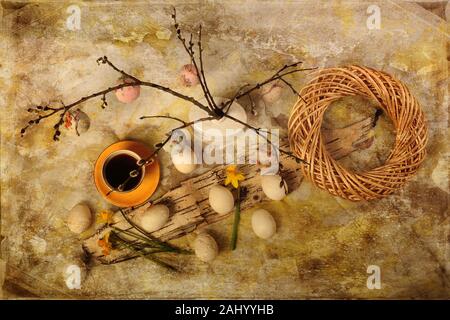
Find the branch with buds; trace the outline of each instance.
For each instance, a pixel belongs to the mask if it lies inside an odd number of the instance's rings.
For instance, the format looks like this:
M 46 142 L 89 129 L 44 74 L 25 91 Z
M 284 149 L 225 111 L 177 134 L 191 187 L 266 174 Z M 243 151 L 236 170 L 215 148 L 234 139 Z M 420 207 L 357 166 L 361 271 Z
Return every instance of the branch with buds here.
M 253 131 L 265 139 L 274 148 L 271 139 L 263 133 L 263 129 L 255 127 L 228 114 L 232 104 L 239 99 L 248 96 L 251 100 L 251 93 L 260 89 L 265 85 L 277 81 L 282 81 L 291 89 L 293 93 L 300 97 L 300 95 L 288 81 L 285 77 L 295 73 L 317 69 L 315 68 L 297 68 L 303 62 L 297 62 L 285 65 L 269 78 L 252 86 L 247 84 L 238 89 L 235 95 L 230 100 L 217 104 L 208 86 L 203 63 L 202 26 L 198 26 L 198 33 L 195 41 L 193 34 L 189 34 L 189 41 L 185 38 L 178 22 L 175 7 L 172 16 L 177 38 L 183 46 L 190 59 L 202 90 L 206 103 L 202 103 L 193 97 L 183 94 L 168 87 L 148 81 L 141 80 L 119 68 L 109 60 L 105 55 L 96 60 L 99 65 L 107 65 L 121 75 L 122 79 L 128 79 L 122 83 L 91 94 L 83 97 L 69 104 L 61 102 L 61 106 L 41 105 L 30 107 L 27 111 L 35 115 L 20 131 L 22 137 L 30 128 L 55 117 L 57 120 L 53 127 L 54 131 L 53 140 L 59 141 L 61 133 L 60 128 L 64 121 L 65 117 L 71 110 L 92 99 L 100 98 L 102 108 L 108 107 L 107 98 L 108 94 L 129 87 L 148 87 L 165 92 L 185 101 L 206 112 L 208 116 L 197 121 L 187 122 L 181 119 L 169 116 L 142 116 L 141 119 L 151 119 L 160 118 L 178 121 L 181 125 L 169 131 L 165 140 L 155 145 L 155 149 L 149 158 L 138 160 L 136 169 L 130 171 L 128 179 L 107 194 L 117 191 L 123 191 L 124 186 L 133 178 L 137 176 L 142 167 L 151 163 L 154 157 L 170 140 L 175 130 L 191 127 L 196 122 L 203 121 L 218 120 L 225 117 L 240 124 Z M 289 151 L 280 149 L 279 151 L 293 158 L 298 162 L 307 163 L 299 158 Z

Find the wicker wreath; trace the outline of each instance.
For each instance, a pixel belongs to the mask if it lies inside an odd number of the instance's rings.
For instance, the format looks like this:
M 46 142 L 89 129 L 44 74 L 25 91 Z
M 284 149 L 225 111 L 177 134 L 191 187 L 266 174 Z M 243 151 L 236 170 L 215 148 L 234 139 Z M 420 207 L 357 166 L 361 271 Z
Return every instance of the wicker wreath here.
M 427 140 L 427 130 L 423 113 L 417 101 L 402 82 L 383 72 L 362 66 L 322 69 L 299 93 L 303 99 L 299 99 L 295 105 L 290 116 L 288 126 L 290 147 L 295 155 L 307 161 L 310 165 L 302 165 L 302 171 L 314 184 L 323 189 L 328 190 L 331 194 L 354 201 L 367 200 L 380 198 L 390 194 L 404 185 L 408 179 L 414 175 L 424 159 Z M 351 172 L 331 158 L 324 145 L 321 133 L 321 128 L 324 112 L 332 102 L 343 97 L 357 95 L 376 100 L 393 122 L 396 132 L 395 144 L 385 164 L 375 169 L 360 173 Z

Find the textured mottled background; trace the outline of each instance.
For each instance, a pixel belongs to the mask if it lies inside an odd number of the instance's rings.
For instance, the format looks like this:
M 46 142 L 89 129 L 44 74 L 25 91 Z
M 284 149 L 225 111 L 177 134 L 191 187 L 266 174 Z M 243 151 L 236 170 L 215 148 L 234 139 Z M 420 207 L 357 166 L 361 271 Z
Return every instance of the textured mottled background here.
M 402 2 L 398 1 L 209 1 L 175 2 L 184 29 L 191 30 L 201 21 L 204 26 L 207 74 L 214 95 L 229 97 L 243 83 L 261 80 L 285 63 L 300 59 L 308 66 L 324 67 L 351 64 L 362 64 L 392 73 L 407 84 L 424 109 L 430 130 L 428 157 L 416 177 L 402 190 L 387 198 L 378 201 L 353 203 L 333 197 L 305 182 L 281 202 L 269 202 L 261 205 L 273 213 L 278 225 L 278 234 L 268 241 L 257 239 L 251 230 L 250 212 L 243 212 L 238 250 L 231 252 L 227 250 L 232 218 L 209 227 L 223 249 L 217 260 L 207 265 L 192 257 L 183 257 L 176 261 L 185 268 L 183 273 L 173 275 L 145 260 L 140 259 L 111 266 L 84 266 L 81 241 L 64 226 L 67 210 L 80 201 L 88 203 L 94 212 L 110 207 L 97 193 L 91 177 L 93 165 L 98 154 L 111 143 L 128 137 L 150 143 L 159 142 L 166 125 L 139 121 L 139 115 L 167 113 L 186 118 L 190 106 L 162 92 L 144 89 L 139 100 L 130 105 L 118 104 L 111 96 L 107 110 L 101 110 L 99 101 L 92 101 L 82 106 L 92 119 L 91 129 L 81 138 L 66 136 L 58 144 L 51 141 L 53 120 L 33 129 L 21 140 L 18 133 L 28 117 L 26 110 L 29 105 L 62 100 L 67 102 L 116 83 L 118 75 L 104 66 L 97 66 L 96 58 L 106 55 L 120 67 L 138 76 L 198 97 L 201 93 L 199 88 L 187 89 L 180 86 L 177 77 L 180 66 L 189 62 L 170 30 L 170 6 L 165 1 L 37 2 L 2 1 L 0 43 L 1 161 L 1 225 L 0 294 L 5 298 L 33 297 L 130 298 L 449 298 L 448 137 L 448 27 L 445 10 L 447 1 Z M 352 154 L 346 161 L 361 167 L 377 165 L 386 154 L 392 135 L 386 118 L 376 127 L 376 143 L 369 149 Z M 272 105 L 259 105 L 260 115 L 251 121 L 276 127 L 284 125 L 295 98 L 286 91 L 281 100 Z M 331 110 L 326 119 L 341 127 L 362 115 L 366 104 L 356 99 Z M 74 263 L 83 268 L 83 281 L 81 290 L 69 290 L 65 284 L 65 269 Z M 166 154 L 162 154 L 163 170 L 162 192 L 184 177 L 174 173 Z M 67 7 L 75 3 L 81 8 L 81 30 L 71 31 L 66 29 Z M 381 267 L 382 289 L 370 291 L 366 286 L 368 265 L 377 265 Z M 381 29 L 371 30 L 366 27 L 367 7 L 375 3 L 381 8 Z M 300 74 L 291 79 L 299 89 L 308 79 L 307 74 Z M 176 241 L 182 245 L 190 245 L 193 234 Z

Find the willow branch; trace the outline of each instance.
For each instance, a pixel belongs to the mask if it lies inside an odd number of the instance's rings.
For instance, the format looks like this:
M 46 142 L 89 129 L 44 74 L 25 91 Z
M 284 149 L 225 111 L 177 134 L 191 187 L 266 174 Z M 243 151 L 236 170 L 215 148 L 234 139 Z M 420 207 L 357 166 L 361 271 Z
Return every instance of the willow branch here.
M 109 65 L 112 69 L 119 73 L 121 73 L 124 78 L 128 78 L 137 82 L 141 81 L 137 78 L 128 73 L 121 69 L 120 69 L 117 67 L 111 62 L 109 60 L 106 55 L 97 59 L 97 63 L 100 64 L 100 63 Z
M 274 77 L 278 75 L 282 72 L 288 69 L 296 67 L 304 62 L 301 61 L 296 62 L 291 64 L 286 64 L 273 75 L 272 77 Z
M 206 79 L 202 76 L 204 75 L 203 67 L 199 68 L 196 60 L 193 48 L 192 35 L 191 33 L 190 39 L 187 45 L 186 40 L 183 36 L 181 29 L 178 24 L 176 14 L 176 10 L 174 6 L 173 11 L 172 18 L 174 22 L 174 27 L 176 31 L 177 37 L 182 44 L 185 50 L 189 56 L 195 69 L 205 98 L 208 104 L 210 111 L 216 111 L 217 107 L 215 102 L 210 93 L 206 83 Z M 199 53 L 201 66 L 202 62 L 201 52 Z M 201 32 L 199 35 L 199 43 L 201 40 Z
M 103 106 L 107 106 L 106 99 L 106 95 L 119 89 L 132 86 L 139 86 L 150 87 L 170 94 L 178 98 L 182 99 L 191 103 L 203 110 L 212 116 L 217 116 L 209 108 L 194 98 L 178 92 L 170 88 L 154 83 L 140 80 L 117 67 L 104 56 L 97 60 L 98 63 L 106 64 L 124 76 L 131 79 L 132 81 L 127 83 L 123 83 L 91 94 L 83 97 L 67 105 L 63 104 L 61 107 L 39 106 L 29 108 L 27 112 L 36 113 L 39 115 L 38 116 L 30 120 L 27 125 L 21 129 L 21 135 L 23 136 L 29 127 L 39 124 L 43 120 L 49 118 L 54 115 L 60 113 L 60 118 L 54 126 L 55 133 L 53 138 L 56 141 L 61 133 L 59 129 L 64 122 L 64 116 L 72 109 L 77 106 L 78 106 L 87 101 L 102 96 Z
M 206 78 L 204 70 L 203 62 L 203 58 L 202 37 L 202 26 L 200 23 L 199 27 L 198 40 L 199 55 L 200 71 L 200 75 L 202 78 L 204 83 L 205 91 L 205 92 L 209 97 L 213 106 L 214 111 L 215 110 L 219 109 L 218 108 L 214 99 L 209 89 Z
M 283 78 L 280 78 L 280 80 L 288 86 L 294 94 L 298 97 L 303 100 L 303 102 L 307 103 L 306 101 L 300 94 L 293 86 L 292 84 Z
M 226 103 L 222 103 L 221 107 L 219 108 L 222 110 L 226 108 L 227 108 L 225 112 L 224 110 L 224 113 L 227 114 L 231 107 L 231 106 L 235 101 L 242 90 L 243 89 L 248 86 L 250 85 L 248 84 L 246 84 L 239 88 L 231 100 L 227 101 Z
M 169 119 L 177 121 L 183 123 L 181 124 L 185 124 L 187 123 L 183 120 L 179 118 L 167 115 L 157 115 L 153 116 L 142 116 L 138 119 L 144 120 L 142 119 L 151 119 L 156 118 Z
M 264 85 L 282 78 L 290 74 L 296 73 L 298 72 L 315 70 L 318 68 L 316 67 L 312 68 L 310 68 L 296 69 L 288 71 L 282 73 L 278 72 L 274 75 L 266 80 L 262 82 L 258 83 L 251 88 L 240 94 L 235 98 L 239 99 L 244 96 L 249 94 L 254 91 L 259 89 Z

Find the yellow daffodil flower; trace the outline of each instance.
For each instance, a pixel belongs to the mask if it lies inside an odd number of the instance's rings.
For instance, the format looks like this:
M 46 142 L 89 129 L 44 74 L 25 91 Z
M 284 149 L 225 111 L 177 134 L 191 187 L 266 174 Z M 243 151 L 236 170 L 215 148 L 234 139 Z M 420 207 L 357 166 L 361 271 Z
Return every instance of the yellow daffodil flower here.
M 96 219 L 97 224 L 104 224 L 102 223 L 110 224 L 114 222 L 113 220 L 113 216 L 114 214 L 110 211 L 106 210 L 102 210 L 97 216 L 97 221 Z
M 239 180 L 240 181 L 246 180 L 245 179 L 244 175 L 237 170 L 237 166 L 235 165 L 231 165 L 226 168 L 226 176 L 225 185 L 227 185 L 231 183 L 234 188 L 238 188 L 239 184 Z
M 110 254 L 112 248 L 112 244 L 109 242 L 110 232 L 107 232 L 102 239 L 99 239 L 97 243 L 102 250 L 103 255 L 107 256 L 108 255 Z

